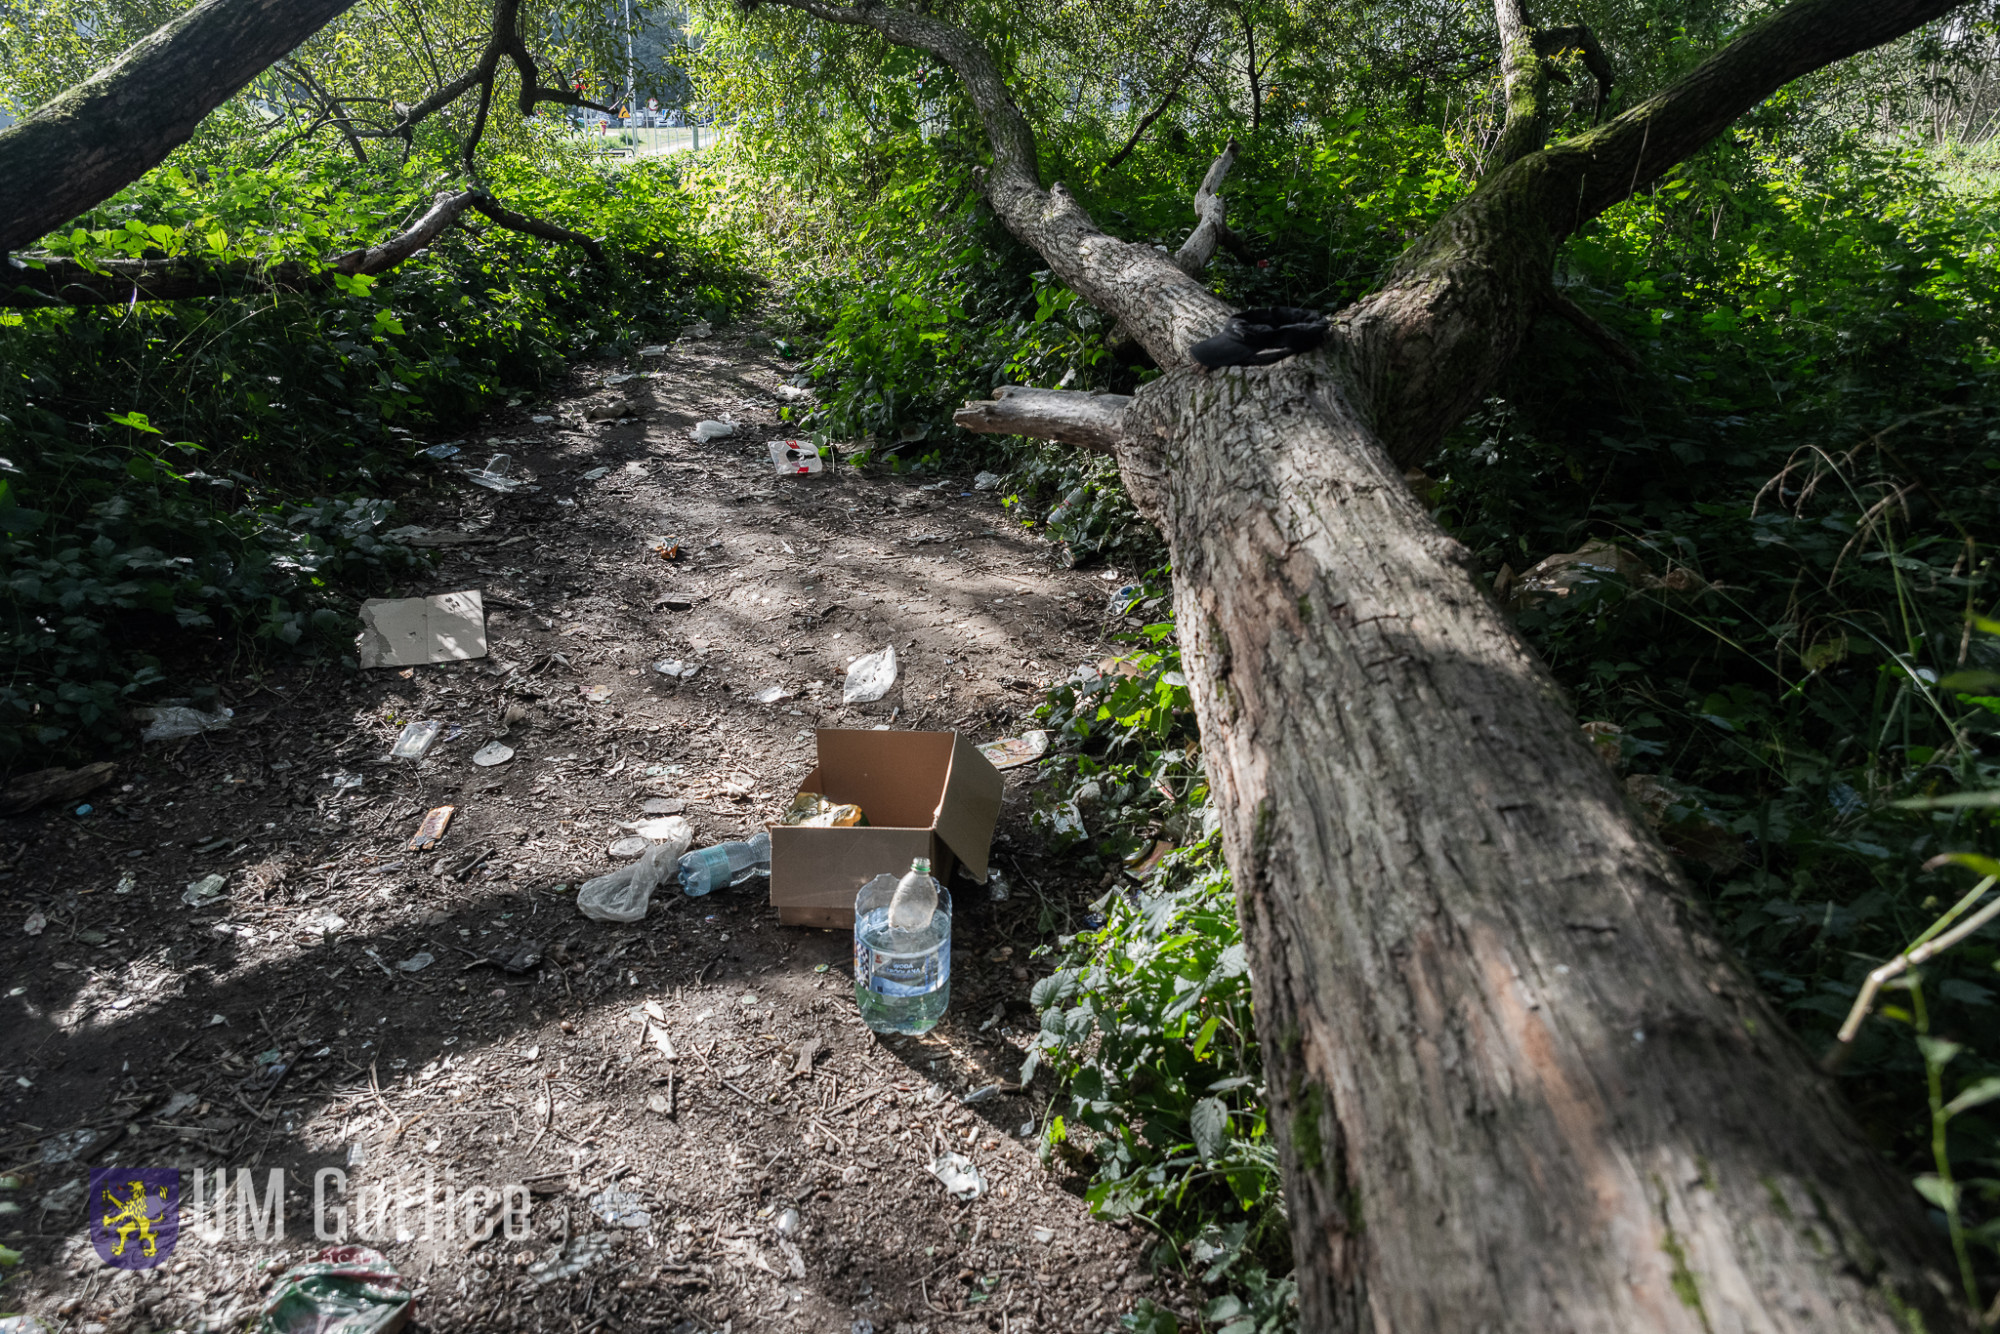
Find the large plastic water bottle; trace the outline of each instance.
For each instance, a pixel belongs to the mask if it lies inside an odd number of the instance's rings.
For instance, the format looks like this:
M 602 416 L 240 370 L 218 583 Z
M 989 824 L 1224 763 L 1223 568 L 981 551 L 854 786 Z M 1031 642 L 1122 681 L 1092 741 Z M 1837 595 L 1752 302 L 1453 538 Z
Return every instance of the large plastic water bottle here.
M 917 858 L 901 880 L 884 873 L 864 885 L 857 896 L 854 935 L 855 995 L 863 1020 L 876 1032 L 914 1034 L 928 1032 L 944 1014 L 949 1002 L 951 903 L 948 892 L 931 876 L 929 859 Z
M 747 841 L 732 841 L 688 852 L 681 857 L 678 866 L 678 879 L 683 892 L 690 896 L 702 896 L 724 886 L 733 886 L 753 877 L 770 874 L 770 841 L 768 832 L 760 831 Z

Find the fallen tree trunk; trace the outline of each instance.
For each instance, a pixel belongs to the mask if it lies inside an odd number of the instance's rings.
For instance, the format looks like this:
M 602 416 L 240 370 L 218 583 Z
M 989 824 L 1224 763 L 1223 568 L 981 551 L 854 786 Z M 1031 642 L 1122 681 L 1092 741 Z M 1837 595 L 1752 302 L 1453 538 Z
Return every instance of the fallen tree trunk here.
M 832 21 L 868 26 L 948 61 L 986 122 L 995 159 L 988 194 L 1003 222 L 1170 369 L 1124 404 L 1048 391 L 1011 391 L 959 414 L 963 426 L 1113 445 L 1130 493 L 1171 545 L 1179 636 L 1250 953 L 1271 1120 L 1281 1150 L 1305 1330 L 1494 1334 L 1965 1329 L 1916 1195 L 1870 1147 L 1839 1098 L 1713 933 L 1679 873 L 1584 740 L 1562 693 L 1401 478 L 1494 381 L 1546 301 L 1555 245 L 1590 216 L 1658 174 L 1796 74 L 1898 35 L 1951 6 L 1902 0 L 1802 0 L 1752 28 L 1669 90 L 1577 140 L 1517 156 L 1414 246 L 1383 290 L 1342 314 L 1325 349 L 1272 366 L 1204 373 L 1188 366 L 1187 348 L 1220 327 L 1229 309 L 1163 254 L 1103 236 L 1060 187 L 1042 188 L 1030 133 L 977 40 L 924 14 L 779 0 Z M 1528 96 L 1510 100 L 1509 117 L 1540 115 Z M 1514 57 L 1540 58 L 1524 34 Z

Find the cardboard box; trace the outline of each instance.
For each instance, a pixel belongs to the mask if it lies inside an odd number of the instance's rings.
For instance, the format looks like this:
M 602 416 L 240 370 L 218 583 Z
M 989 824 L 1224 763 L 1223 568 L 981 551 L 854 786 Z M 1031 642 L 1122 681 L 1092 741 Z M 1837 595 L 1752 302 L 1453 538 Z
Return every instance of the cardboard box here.
M 972 744 L 951 732 L 822 730 L 817 733 L 818 766 L 801 782 L 800 792 L 816 792 L 836 802 L 859 804 L 869 824 L 850 828 L 816 828 L 767 825 L 771 840 L 770 900 L 784 924 L 851 928 L 859 887 L 880 873 L 904 874 L 915 857 L 929 857 L 939 882 L 948 883 L 955 861 L 983 883 L 1005 783 L 1000 774 Z

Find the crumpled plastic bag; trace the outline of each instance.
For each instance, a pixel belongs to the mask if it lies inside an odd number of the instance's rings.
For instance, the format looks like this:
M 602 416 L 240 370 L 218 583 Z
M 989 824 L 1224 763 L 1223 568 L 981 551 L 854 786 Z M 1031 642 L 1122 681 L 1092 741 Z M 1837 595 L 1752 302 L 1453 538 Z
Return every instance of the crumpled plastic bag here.
M 872 702 L 883 698 L 895 684 L 898 673 L 898 659 L 893 644 L 858 658 L 848 668 L 843 690 L 843 704 Z
M 261 1310 L 256 1334 L 386 1334 L 404 1328 L 410 1317 L 413 1294 L 407 1281 L 382 1254 L 366 1247 L 351 1245 L 326 1248 L 310 1262 L 292 1267 L 279 1277 Z
M 645 915 L 654 891 L 676 873 L 679 861 L 691 845 L 693 830 L 685 820 L 675 820 L 679 826 L 666 841 L 654 844 L 636 861 L 585 883 L 578 892 L 577 905 L 582 914 L 594 920 L 624 923 L 640 921 Z
M 233 717 L 233 710 L 226 707 L 210 714 L 187 706 L 170 706 L 135 710 L 135 717 L 149 724 L 140 734 L 142 742 L 155 742 L 181 739 L 227 727 Z
M 934 1160 L 928 1170 L 944 1187 L 949 1195 L 962 1202 L 970 1202 L 979 1198 L 986 1190 L 986 1182 L 979 1168 L 962 1153 L 948 1152 Z

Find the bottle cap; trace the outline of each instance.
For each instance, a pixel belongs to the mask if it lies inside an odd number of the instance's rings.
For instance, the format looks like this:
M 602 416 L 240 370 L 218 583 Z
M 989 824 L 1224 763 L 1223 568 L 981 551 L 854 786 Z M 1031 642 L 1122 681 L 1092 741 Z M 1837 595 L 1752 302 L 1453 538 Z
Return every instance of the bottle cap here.
M 911 870 L 915 872 L 921 871 L 926 874 L 931 873 L 931 864 L 930 859 L 923 857 L 913 859 Z

